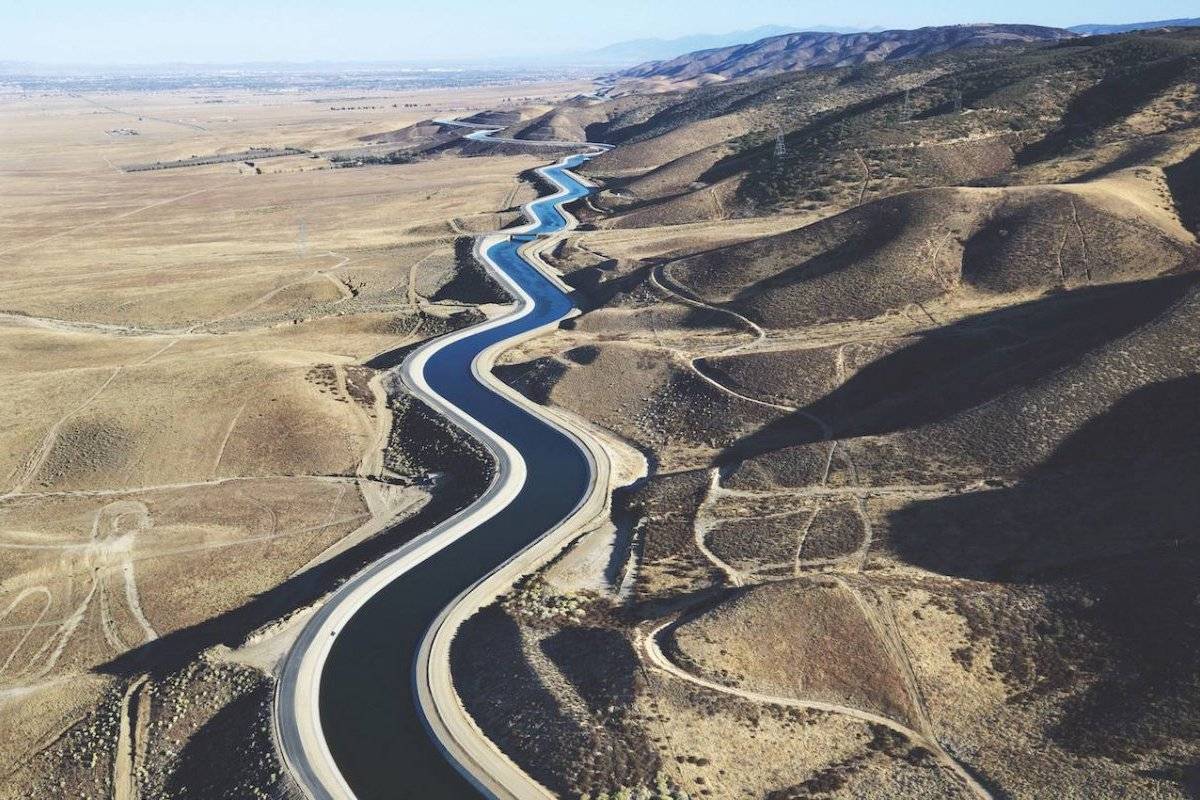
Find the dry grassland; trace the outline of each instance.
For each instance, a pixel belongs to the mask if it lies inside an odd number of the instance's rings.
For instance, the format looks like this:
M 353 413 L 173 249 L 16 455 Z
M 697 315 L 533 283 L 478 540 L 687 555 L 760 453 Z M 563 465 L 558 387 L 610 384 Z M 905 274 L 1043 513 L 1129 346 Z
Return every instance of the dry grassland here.
M 458 219 L 483 218 L 531 199 L 534 190 L 517 175 L 541 162 L 534 156 L 438 159 L 397 166 L 333 169 L 324 155 L 263 159 L 259 171 L 243 162 L 126 173 L 119 166 L 268 147 L 298 147 L 318 153 L 362 145 L 358 138 L 434 116 L 496 106 L 517 92 L 559 96 L 572 86 L 393 93 L 367 99 L 302 93 L 174 92 L 88 96 L 6 95 L 0 102 L 0 392 L 0 721 L 0 797 L 57 796 L 69 785 L 82 797 L 248 796 L 289 790 L 264 727 L 271 689 L 257 669 L 220 666 L 213 654 L 187 657 L 187 632 L 271 592 L 309 564 L 425 507 L 430 489 L 384 466 L 392 413 L 364 360 L 459 325 L 449 317 L 475 302 L 455 283 Z M 234 775 L 213 777 L 220 740 L 248 737 L 257 756 Z M 159 639 L 170 640 L 171 666 L 138 662 L 140 651 Z M 266 647 L 267 657 L 244 657 L 268 669 L 281 648 Z M 391 441 L 388 464 L 398 464 L 404 441 Z
M 548 710 L 528 706 L 518 731 L 498 722 L 486 730 L 551 785 L 571 794 L 667 785 L 676 796 L 797 798 L 806 797 L 1186 797 L 1195 792 L 1197 671 L 1194 612 L 1197 349 L 1195 132 L 1189 129 L 1147 163 L 1127 162 L 1075 183 L 1041 183 L 1080 174 L 1053 160 L 1016 174 L 1039 178 L 1023 186 L 928 189 L 877 199 L 838 214 L 653 225 L 584 231 L 553 254 L 589 310 L 567 328 L 508 352 L 502 376 L 535 400 L 584 416 L 644 453 L 650 475 L 614 497 L 613 525 L 627 536 L 629 558 L 591 584 L 570 584 L 569 552 L 536 603 L 506 606 L 517 645 L 510 654 L 474 643 L 514 669 L 502 679 L 523 701 L 540 697 Z M 578 639 L 577 650 L 628 681 L 613 689 L 567 658 L 562 643 Z M 580 730 L 578 750 L 541 751 L 546 712 L 560 731 Z M 469 705 L 480 720 L 504 719 L 464 680 Z M 1081 163 L 1115 156 L 1103 143 Z M 576 620 L 555 609 L 586 607 Z

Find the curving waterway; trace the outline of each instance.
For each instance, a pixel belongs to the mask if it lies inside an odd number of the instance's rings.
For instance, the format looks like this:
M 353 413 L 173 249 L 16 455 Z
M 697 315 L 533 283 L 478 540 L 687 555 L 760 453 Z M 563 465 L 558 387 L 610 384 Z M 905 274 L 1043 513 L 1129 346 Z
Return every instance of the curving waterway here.
M 588 491 L 592 478 L 590 462 L 576 441 L 483 384 L 473 372 L 472 363 L 488 347 L 560 320 L 574 309 L 569 297 L 519 253 L 522 242 L 504 238 L 485 251 L 491 262 L 522 288 L 533 302 L 526 314 L 454 340 L 428 357 L 421 373 L 429 389 L 512 444 L 525 462 L 526 477 L 518 494 L 504 508 L 465 535 L 415 565 L 367 600 L 337 632 L 321 673 L 318 695 L 320 730 L 339 772 L 358 800 L 457 800 L 479 794 L 451 765 L 424 727 L 413 689 L 414 658 L 429 625 L 460 593 L 571 514 Z M 542 172 L 564 191 L 536 201 L 529 208 L 536 221 L 527 234 L 553 233 L 567 227 L 561 206 L 586 195 L 590 190 L 568 172 L 588 157 L 578 154 Z

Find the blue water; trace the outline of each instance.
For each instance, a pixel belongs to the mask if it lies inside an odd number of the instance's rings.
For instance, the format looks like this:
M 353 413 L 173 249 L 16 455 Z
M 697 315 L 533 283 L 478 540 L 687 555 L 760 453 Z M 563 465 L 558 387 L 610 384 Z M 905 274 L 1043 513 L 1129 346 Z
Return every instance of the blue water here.
M 476 796 L 476 791 L 451 768 L 422 725 L 413 692 L 414 658 L 428 625 L 453 598 L 569 514 L 586 493 L 591 475 L 586 457 L 572 440 L 478 382 L 470 371 L 473 358 L 490 345 L 562 318 L 573 308 L 569 298 L 518 254 L 518 242 L 502 241 L 489 248 L 491 258 L 535 300 L 533 310 L 520 319 L 466 337 L 437 352 L 424 366 L 425 381 L 439 394 L 511 442 L 526 461 L 527 479 L 518 496 L 500 513 L 399 578 L 370 600 L 340 631 L 321 676 L 319 701 L 322 727 L 334 759 L 359 800 L 399 799 L 448 800 Z M 565 171 L 586 159 L 579 155 L 548 171 L 554 181 L 569 191 L 556 201 L 540 200 L 531 207 L 539 225 L 531 232 L 548 233 L 564 229 L 566 222 L 558 206 L 584 196 L 590 191 Z

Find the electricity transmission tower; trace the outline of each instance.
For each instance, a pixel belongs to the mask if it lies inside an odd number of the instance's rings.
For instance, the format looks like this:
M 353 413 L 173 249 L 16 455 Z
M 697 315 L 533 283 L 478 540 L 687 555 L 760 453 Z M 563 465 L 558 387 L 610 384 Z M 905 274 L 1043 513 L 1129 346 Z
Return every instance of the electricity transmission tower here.
M 301 218 L 298 223 L 297 244 L 297 251 L 300 258 L 305 258 L 307 251 L 307 227 L 305 219 Z
M 777 162 L 782 162 L 786 154 L 786 144 L 784 134 L 781 127 L 777 127 L 777 131 L 774 150 L 774 157 Z

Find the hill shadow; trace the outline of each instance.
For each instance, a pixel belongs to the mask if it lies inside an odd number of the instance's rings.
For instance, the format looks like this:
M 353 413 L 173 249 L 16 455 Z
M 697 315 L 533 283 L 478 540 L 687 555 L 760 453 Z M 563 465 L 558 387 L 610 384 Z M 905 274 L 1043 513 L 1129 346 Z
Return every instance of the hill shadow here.
M 271 797 L 282 789 L 278 774 L 271 771 L 271 778 L 260 772 L 259 760 L 272 752 L 273 742 L 264 725 L 264 710 L 271 703 L 271 689 L 264 681 L 252 691 L 236 698 L 203 723 L 186 741 L 164 787 L 166 797 L 186 796 L 199 790 L 201 796 L 211 798 L 230 798 L 243 797 L 250 787 L 261 787 L 265 782 Z
M 1033 630 L 1004 642 L 1004 651 L 1025 646 L 1026 637 L 1045 637 L 1048 658 L 1071 665 L 1050 684 L 1065 691 L 1063 716 L 1046 731 L 1051 738 L 1074 752 L 1122 759 L 1153 750 L 1165 741 L 1200 737 L 1200 620 L 1196 612 L 1200 543 L 1200 375 L 1191 375 L 1140 388 L 1079 430 L 1012 487 L 915 502 L 889 515 L 887 544 L 897 557 L 912 565 L 950 577 L 1028 586 L 1042 593 L 1050 613 Z M 1043 670 L 1035 668 L 1033 677 L 1046 681 Z
M 575 752 L 584 751 L 594 744 L 595 735 L 566 713 L 529 660 L 518 624 L 495 604 L 482 610 L 465 622 L 453 639 L 451 658 L 453 676 L 467 711 L 491 741 L 498 742 L 539 781 L 561 796 L 572 795 L 570 779 L 551 769 L 550 764 L 572 763 Z
M 1182 223 L 1194 234 L 1200 236 L 1200 148 L 1197 148 L 1192 154 L 1182 161 L 1164 170 L 1169 187 Z
M 1078 94 L 1068 105 L 1060 127 L 1018 153 L 1017 162 L 1022 166 L 1046 160 L 1070 151 L 1089 140 L 1097 132 L 1128 117 L 1139 110 L 1146 102 L 1186 78 L 1189 66 L 1195 55 L 1195 48 L 1174 42 L 1169 49 L 1164 43 L 1131 40 L 1122 43 L 1131 69 L 1115 70 L 1093 86 Z M 1164 50 L 1164 57 L 1151 61 L 1145 61 L 1145 51 L 1156 45 Z
M 838 388 L 803 409 L 767 425 L 739 441 L 719 455 L 718 463 L 737 462 L 788 446 L 816 442 L 824 437 L 812 417 L 828 423 L 835 439 L 885 434 L 935 423 L 1022 386 L 1029 385 L 1075 361 L 1085 353 L 1133 331 L 1167 310 L 1195 285 L 1200 274 L 1188 273 L 1132 283 L 1084 288 L 977 315 L 922 334 L 917 341 L 866 366 Z
M 1120 155 L 1072 179 L 1071 183 L 1084 183 L 1104 177 L 1116 171 L 1152 163 L 1161 156 L 1169 152 L 1172 146 L 1171 138 L 1164 136 L 1144 136 L 1127 145 Z
M 912 222 L 910 215 L 911 210 L 903 199 L 888 198 L 851 211 L 840 223 L 854 225 L 854 230 L 839 242 L 802 262 L 752 284 L 737 293 L 730 305 L 745 302 L 754 297 L 845 270 L 874 256 L 900 237 Z M 811 235 L 826 236 L 831 226 L 817 223 L 819 227 Z M 780 241 L 787 242 L 793 233 L 780 234 Z M 840 224 L 836 217 L 831 220 L 832 226 Z M 857 224 L 864 223 L 865 230 L 859 230 Z M 832 234 L 838 233 L 835 226 Z

